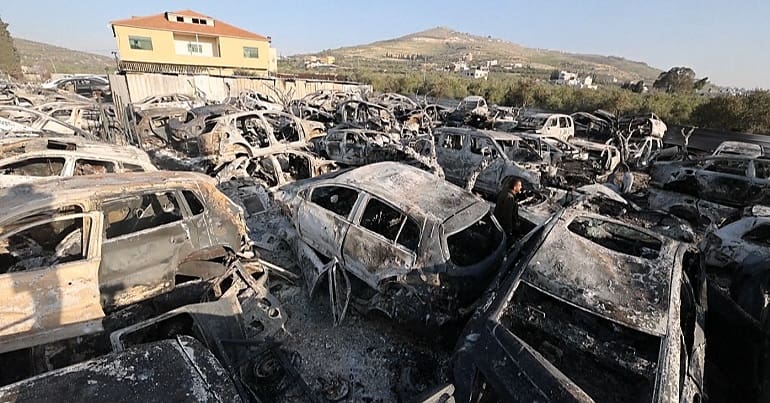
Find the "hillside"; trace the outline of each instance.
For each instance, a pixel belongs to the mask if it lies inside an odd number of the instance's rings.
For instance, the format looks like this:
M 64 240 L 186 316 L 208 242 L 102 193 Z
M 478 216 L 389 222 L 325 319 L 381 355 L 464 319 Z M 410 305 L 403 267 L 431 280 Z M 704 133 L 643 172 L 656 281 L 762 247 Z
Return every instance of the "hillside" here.
M 398 61 L 406 55 L 418 55 L 420 61 L 424 60 L 440 65 L 458 61 L 464 54 L 471 53 L 473 58 L 472 64 L 497 59 L 501 65 L 512 63 L 520 63 L 533 69 L 546 70 L 564 69 L 581 73 L 614 77 L 621 81 L 643 79 L 653 81 L 661 71 L 644 63 L 613 56 L 575 54 L 551 50 L 529 48 L 504 40 L 458 32 L 445 27 L 438 27 L 424 31 L 403 36 L 399 38 L 380 41 L 363 45 L 334 49 L 323 52 L 324 55 L 332 55 L 344 62 L 347 58 L 377 62 L 385 62 Z
M 82 73 L 105 74 L 106 69 L 111 71 L 115 69 L 115 63 L 112 58 L 105 56 L 73 50 L 47 44 L 18 38 L 14 38 L 14 45 L 20 56 L 22 66 L 37 71 L 45 71 L 49 73 Z

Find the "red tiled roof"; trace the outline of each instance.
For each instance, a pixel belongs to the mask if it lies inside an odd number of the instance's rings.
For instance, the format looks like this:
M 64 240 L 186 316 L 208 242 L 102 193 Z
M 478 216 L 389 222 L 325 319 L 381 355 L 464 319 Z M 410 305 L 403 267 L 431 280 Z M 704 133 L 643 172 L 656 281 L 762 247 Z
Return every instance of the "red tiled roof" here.
M 205 18 L 214 20 L 214 26 L 169 21 L 166 17 L 167 13 L 163 13 L 149 16 L 139 17 L 133 17 L 126 19 L 111 21 L 110 25 L 126 26 L 140 28 L 209 35 L 240 38 L 267 41 L 268 38 L 239 28 L 225 23 L 220 20 L 199 13 L 191 10 L 180 10 L 182 11 L 167 12 L 171 14 L 199 18 Z

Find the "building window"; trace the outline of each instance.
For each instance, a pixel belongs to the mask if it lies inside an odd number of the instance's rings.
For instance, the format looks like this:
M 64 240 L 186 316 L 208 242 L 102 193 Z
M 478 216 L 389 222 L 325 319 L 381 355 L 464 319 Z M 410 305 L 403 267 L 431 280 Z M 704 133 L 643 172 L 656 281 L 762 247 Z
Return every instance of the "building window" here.
M 243 54 L 244 58 L 259 58 L 259 49 L 255 47 L 243 47 Z
M 187 47 L 189 52 L 192 53 L 201 54 L 203 53 L 203 49 L 202 44 L 198 43 L 188 43 Z
M 199 19 L 197 18 L 192 18 L 192 23 L 197 24 L 199 23 Z
M 176 19 L 177 22 L 184 22 L 184 18 L 180 16 L 177 16 Z
M 131 49 L 142 50 L 153 50 L 152 41 L 150 37 L 145 37 L 129 36 L 129 44 Z

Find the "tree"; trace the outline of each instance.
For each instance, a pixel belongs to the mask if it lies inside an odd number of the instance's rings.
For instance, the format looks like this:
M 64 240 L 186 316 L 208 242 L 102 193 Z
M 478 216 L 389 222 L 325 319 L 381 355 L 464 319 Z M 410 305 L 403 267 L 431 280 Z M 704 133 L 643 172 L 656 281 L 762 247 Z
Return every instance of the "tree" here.
M 11 36 L 7 29 L 8 25 L 0 19 L 0 71 L 9 75 L 14 78 L 19 79 L 23 78 L 21 67 L 20 58 L 18 52 L 14 46 L 12 37 Z
M 665 90 L 666 92 L 673 93 L 690 93 L 705 86 L 709 78 L 707 78 L 696 80 L 694 70 L 688 67 L 673 67 L 668 71 L 660 73 L 653 85 L 654 88 Z

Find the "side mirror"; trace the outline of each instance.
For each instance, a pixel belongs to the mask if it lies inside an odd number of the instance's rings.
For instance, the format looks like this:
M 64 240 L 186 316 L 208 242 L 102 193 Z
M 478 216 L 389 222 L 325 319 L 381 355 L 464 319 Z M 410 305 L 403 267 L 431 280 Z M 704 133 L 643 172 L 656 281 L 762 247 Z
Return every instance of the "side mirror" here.
M 493 155 L 492 150 L 490 147 L 483 147 L 481 150 L 481 155 L 484 157 L 490 157 Z

